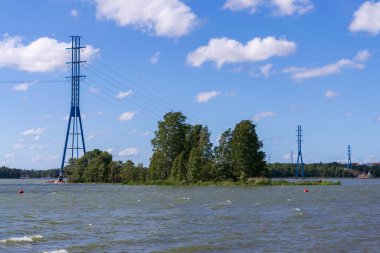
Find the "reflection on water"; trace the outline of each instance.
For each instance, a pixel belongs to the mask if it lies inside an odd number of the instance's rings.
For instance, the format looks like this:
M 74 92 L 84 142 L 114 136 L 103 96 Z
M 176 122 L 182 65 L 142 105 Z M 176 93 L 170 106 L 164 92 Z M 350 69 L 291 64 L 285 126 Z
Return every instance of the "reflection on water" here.
M 380 247 L 380 180 L 362 180 L 344 179 L 341 186 L 308 186 L 309 192 L 304 194 L 302 186 L 228 187 L 192 187 L 100 185 L 68 184 L 60 185 L 44 184 L 44 180 L 0 180 L 0 252 L 194 252 L 377 252 Z M 22 195 L 17 194 L 20 188 L 26 192 Z

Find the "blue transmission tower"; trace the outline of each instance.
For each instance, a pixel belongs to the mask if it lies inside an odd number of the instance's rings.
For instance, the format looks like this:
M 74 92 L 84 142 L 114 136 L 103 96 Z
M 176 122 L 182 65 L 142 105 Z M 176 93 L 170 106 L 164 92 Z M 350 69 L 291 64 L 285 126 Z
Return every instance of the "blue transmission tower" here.
M 71 107 L 69 117 L 65 143 L 61 166 L 60 176 L 59 180 L 62 181 L 63 169 L 65 165 L 66 157 L 67 150 L 69 150 L 70 159 L 79 158 L 80 153 L 85 155 L 86 151 L 83 130 L 80 109 L 80 81 L 86 76 L 81 75 L 80 68 L 81 70 L 81 65 L 85 63 L 85 61 L 81 61 L 80 55 L 81 51 L 86 47 L 81 46 L 81 36 L 71 36 L 72 41 L 71 44 L 71 48 L 66 48 L 71 51 L 71 62 L 67 63 L 71 65 L 71 76 L 70 76 L 72 88 L 71 99 Z M 70 145 L 67 144 L 71 141 Z
M 347 169 L 352 169 L 351 154 L 351 147 L 352 146 L 348 145 L 348 154 L 347 152 L 348 156 Z
M 299 169 L 301 169 L 301 175 L 303 179 L 305 177 L 304 172 L 304 167 L 302 155 L 302 128 L 299 124 L 297 131 L 297 135 L 298 151 L 297 163 L 295 171 L 295 177 L 298 177 L 299 175 Z

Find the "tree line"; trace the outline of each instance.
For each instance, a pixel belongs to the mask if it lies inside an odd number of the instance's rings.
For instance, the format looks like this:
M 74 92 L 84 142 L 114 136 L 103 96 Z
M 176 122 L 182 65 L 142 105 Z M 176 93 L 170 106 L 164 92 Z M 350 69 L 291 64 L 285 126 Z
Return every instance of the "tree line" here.
M 94 182 L 98 183 L 109 182 L 114 183 L 118 182 L 131 183 L 165 182 L 184 183 L 192 183 L 210 181 L 244 181 L 249 178 L 263 176 L 265 172 L 265 153 L 261 150 L 263 146 L 256 133 L 256 127 L 251 120 L 244 120 L 235 125 L 234 129 L 228 129 L 221 135 L 218 146 L 214 147 L 210 140 L 210 132 L 207 126 L 197 124 L 193 125 L 186 123 L 186 117 L 180 112 L 168 112 L 158 124 L 158 128 L 151 142 L 153 151 L 149 167 L 145 168 L 141 163 L 136 165 L 131 161 L 113 161 L 111 154 L 97 149 L 86 153 L 82 158 L 70 160 L 65 170 L 70 182 Z
M 0 169 L 0 178 L 18 179 L 23 177 L 28 178 L 54 178 L 58 177 L 59 173 L 59 169 L 41 170 L 27 170 L 11 168 L 5 166 L 1 166 Z

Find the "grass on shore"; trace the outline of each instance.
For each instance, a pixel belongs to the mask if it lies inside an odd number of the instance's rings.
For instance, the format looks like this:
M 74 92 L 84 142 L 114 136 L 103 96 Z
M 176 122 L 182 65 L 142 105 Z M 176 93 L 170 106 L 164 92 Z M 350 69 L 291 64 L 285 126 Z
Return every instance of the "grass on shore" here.
M 209 181 L 192 182 L 184 181 L 160 181 L 138 182 L 129 182 L 124 184 L 131 185 L 143 185 L 166 186 L 279 186 L 288 185 L 290 186 L 295 185 L 302 186 L 311 185 L 315 186 L 322 185 L 326 186 L 331 185 L 341 185 L 341 181 L 312 180 L 314 181 L 303 180 L 291 182 L 286 180 L 272 180 L 268 178 L 251 178 L 246 181 L 242 182 L 240 181 L 236 182 L 228 181 L 215 181 L 217 182 Z

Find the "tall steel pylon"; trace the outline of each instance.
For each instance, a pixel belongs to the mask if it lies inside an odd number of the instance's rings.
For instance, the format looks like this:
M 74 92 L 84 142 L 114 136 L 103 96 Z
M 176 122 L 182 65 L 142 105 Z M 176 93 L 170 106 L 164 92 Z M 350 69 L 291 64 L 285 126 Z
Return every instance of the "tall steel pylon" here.
M 72 90 L 71 91 L 71 107 L 69 115 L 68 125 L 67 129 L 63 155 L 62 159 L 60 175 L 60 180 L 62 180 L 62 175 L 65 164 L 66 154 L 67 150 L 70 150 L 71 155 L 69 159 L 79 158 L 80 153 L 86 154 L 86 151 L 83 130 L 80 109 L 80 81 L 86 76 L 81 75 L 80 68 L 81 70 L 81 65 L 85 63 L 85 61 L 81 61 L 80 55 L 81 51 L 86 47 L 81 46 L 81 36 L 71 36 L 72 41 L 71 44 L 71 48 L 66 48 L 71 51 L 71 62 L 67 63 L 71 65 L 71 76 L 67 77 L 71 79 Z M 68 146 L 69 138 L 71 141 L 71 145 Z
M 297 129 L 297 134 L 298 152 L 297 163 L 295 171 L 295 177 L 298 177 L 299 175 L 299 170 L 301 167 L 301 175 L 303 179 L 305 176 L 304 171 L 304 167 L 302 153 L 302 127 L 299 125 Z
M 352 146 L 348 145 L 348 150 L 347 152 L 348 156 L 347 169 L 352 169 L 351 154 L 351 147 Z

